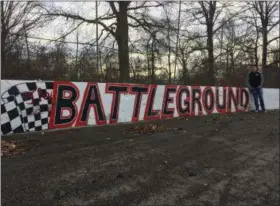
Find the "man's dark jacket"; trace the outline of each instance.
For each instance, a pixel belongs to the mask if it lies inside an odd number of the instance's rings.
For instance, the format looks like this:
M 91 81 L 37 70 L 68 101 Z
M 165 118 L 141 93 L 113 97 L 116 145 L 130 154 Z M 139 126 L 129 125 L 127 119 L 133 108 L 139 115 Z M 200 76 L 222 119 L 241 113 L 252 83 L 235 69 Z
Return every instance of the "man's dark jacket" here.
M 264 79 L 262 73 L 258 72 L 251 72 L 248 74 L 247 81 L 247 86 L 251 89 L 261 87 L 263 86 Z

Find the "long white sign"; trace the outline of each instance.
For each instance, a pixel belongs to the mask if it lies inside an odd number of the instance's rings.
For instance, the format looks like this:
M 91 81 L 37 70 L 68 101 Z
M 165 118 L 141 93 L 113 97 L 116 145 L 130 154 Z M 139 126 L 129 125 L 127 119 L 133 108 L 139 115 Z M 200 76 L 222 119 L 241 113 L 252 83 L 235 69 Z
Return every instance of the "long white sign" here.
M 250 108 L 254 108 L 251 96 L 246 88 L 226 87 L 193 86 L 175 85 L 149 85 L 108 83 L 76 82 L 49 81 L 49 82 L 25 81 L 1 80 L 1 134 L 6 134 L 64 128 L 121 123 L 126 122 L 134 122 L 146 120 L 205 115 L 215 113 L 247 112 Z M 264 98 L 267 109 L 279 109 L 279 89 L 264 89 Z

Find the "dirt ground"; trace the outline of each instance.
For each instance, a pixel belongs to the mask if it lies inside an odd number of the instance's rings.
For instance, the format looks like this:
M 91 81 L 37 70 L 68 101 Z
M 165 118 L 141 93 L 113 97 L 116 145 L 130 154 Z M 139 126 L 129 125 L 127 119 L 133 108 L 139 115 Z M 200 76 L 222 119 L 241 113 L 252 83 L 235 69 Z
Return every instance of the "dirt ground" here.
M 264 114 L 248 113 L 220 116 L 215 115 L 182 119 L 156 121 L 142 124 L 160 123 L 171 129 L 149 135 L 133 135 L 124 132 L 132 125 L 107 126 L 50 132 L 44 134 L 38 133 L 10 136 L 9 139 L 18 139 L 23 138 L 35 140 L 38 144 L 25 154 L 2 158 L 2 205 L 14 206 L 19 205 L 122 205 L 214 205 L 225 206 L 232 205 L 236 206 L 249 205 L 279 205 L 279 111 L 275 111 Z

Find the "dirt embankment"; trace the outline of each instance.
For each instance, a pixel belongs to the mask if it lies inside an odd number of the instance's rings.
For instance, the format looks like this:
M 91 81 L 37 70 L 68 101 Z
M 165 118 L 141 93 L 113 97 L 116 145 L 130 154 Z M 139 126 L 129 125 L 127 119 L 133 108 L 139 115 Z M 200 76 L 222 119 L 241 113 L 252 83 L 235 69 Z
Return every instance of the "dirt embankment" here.
M 130 125 L 110 126 L 51 132 L 43 134 L 37 133 L 25 135 L 25 139 L 37 140 L 23 155 L 6 156 L 2 158 L 2 205 L 167 205 L 279 205 L 279 111 L 264 114 L 246 113 L 222 116 L 215 115 L 200 117 L 194 117 L 186 119 L 166 120 Z M 18 140 L 19 136 L 10 136 L 10 139 Z M 144 129 L 140 127 L 146 125 Z

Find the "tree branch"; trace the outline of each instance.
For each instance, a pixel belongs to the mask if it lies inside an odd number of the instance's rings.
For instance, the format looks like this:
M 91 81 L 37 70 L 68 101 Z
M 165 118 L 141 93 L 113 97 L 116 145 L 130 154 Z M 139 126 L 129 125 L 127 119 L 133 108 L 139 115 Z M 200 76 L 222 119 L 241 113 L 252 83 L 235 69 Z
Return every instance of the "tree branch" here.
M 143 1 L 143 2 L 140 6 L 132 7 L 128 8 L 128 11 L 141 9 L 146 8 L 153 8 L 160 7 L 165 6 L 163 5 L 170 3 L 168 2 L 163 2 L 165 3 L 161 2 L 157 2 L 156 1 L 157 5 L 147 5 L 145 6 L 146 3 L 151 1 Z
M 109 3 L 112 10 L 114 14 L 118 16 L 119 12 L 117 10 L 115 6 L 114 1 L 110 1 L 107 3 Z
M 276 26 L 280 24 L 280 20 L 279 20 L 272 25 L 271 26 L 268 30 L 269 33 L 275 26 Z
M 116 35 L 114 31 L 107 26 L 107 25 L 100 21 L 103 20 L 109 20 L 115 18 L 115 16 L 114 15 L 110 15 L 107 17 L 100 17 L 96 19 L 87 19 L 78 15 L 74 14 L 60 13 L 49 13 L 46 15 L 53 16 L 60 17 L 58 16 L 65 17 L 67 19 L 71 18 L 71 19 L 75 20 L 79 20 L 85 22 L 94 24 L 97 23 L 99 24 L 107 31 L 112 35 L 114 36 Z
M 267 42 L 267 45 L 274 41 L 278 39 L 280 39 L 279 35 L 278 37 L 276 37 L 272 39 Z
M 208 16 L 208 12 L 205 6 L 203 1 L 199 1 L 199 3 L 204 13 L 204 16 L 206 19 L 207 22 L 209 18 Z

